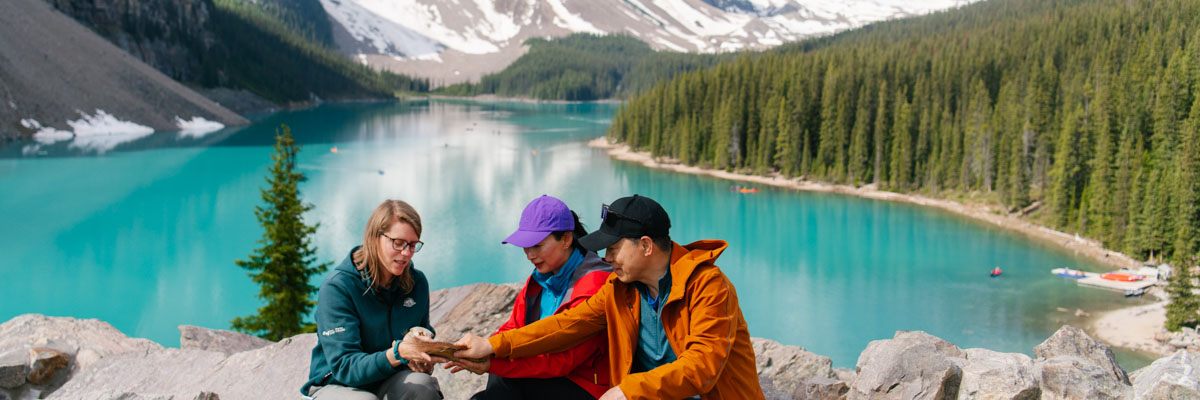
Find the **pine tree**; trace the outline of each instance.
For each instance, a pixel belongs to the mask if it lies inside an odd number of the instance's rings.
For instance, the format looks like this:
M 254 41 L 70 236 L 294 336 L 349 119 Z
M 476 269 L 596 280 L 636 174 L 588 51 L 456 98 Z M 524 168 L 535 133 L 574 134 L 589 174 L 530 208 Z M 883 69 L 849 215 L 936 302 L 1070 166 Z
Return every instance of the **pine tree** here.
M 902 189 L 907 189 L 912 176 L 912 117 L 911 104 L 907 101 L 904 89 L 897 92 L 895 104 L 896 109 L 894 117 L 892 149 L 890 158 L 891 186 Z
M 1182 148 L 1179 154 L 1179 160 L 1176 164 L 1178 169 L 1176 174 L 1178 182 L 1174 199 L 1177 203 L 1175 216 L 1175 259 L 1180 262 L 1195 258 L 1200 250 L 1200 218 L 1200 96 L 1197 96 L 1192 107 L 1189 117 L 1183 127 L 1181 134 L 1183 142 Z
M 1186 262 L 1181 262 L 1174 268 L 1166 289 L 1169 297 L 1169 302 L 1166 306 L 1167 319 L 1165 324 L 1167 329 L 1171 331 L 1177 331 L 1183 327 L 1190 327 L 1194 328 L 1200 325 L 1200 315 L 1198 311 L 1200 307 L 1200 295 L 1195 294 L 1196 286 L 1193 281 L 1196 277 L 1191 268 L 1196 259 L 1192 258 Z
M 257 297 L 267 302 L 255 315 L 233 318 L 232 329 L 275 341 L 298 334 L 315 331 L 316 323 L 304 323 L 303 318 L 310 313 L 316 302 L 309 297 L 319 289 L 311 283 L 311 278 L 326 271 L 330 263 L 314 264 L 316 251 L 312 245 L 310 235 L 314 235 L 319 224 L 308 226 L 302 220 L 302 214 L 313 207 L 301 203 L 298 184 L 306 179 L 303 173 L 296 171 L 297 154 L 300 148 L 293 139 L 288 126 L 282 125 L 282 133 L 277 132 L 273 155 L 274 165 L 270 168 L 267 180 L 269 187 L 261 190 L 262 199 L 267 205 L 256 207 L 255 214 L 265 232 L 258 242 L 262 246 L 254 250 L 247 261 L 235 260 L 238 266 L 249 270 L 253 281 L 261 286 Z
M 866 174 L 870 157 L 870 145 L 868 141 L 871 122 L 870 112 L 872 107 L 869 100 L 871 98 L 864 84 L 860 89 L 856 116 L 850 141 L 850 146 L 848 170 L 848 182 L 855 185 L 867 179 Z
M 877 111 L 875 114 L 875 127 L 873 135 L 874 142 L 873 173 L 873 183 L 878 184 L 882 184 L 887 178 L 887 174 L 885 168 L 888 164 L 885 157 L 889 144 L 887 140 L 890 136 L 891 121 L 887 112 L 888 109 L 890 95 L 887 80 L 881 82 L 878 94 Z
M 1077 106 L 1073 106 L 1066 114 L 1056 147 L 1055 163 L 1051 173 L 1051 184 L 1048 195 L 1051 200 L 1055 226 L 1062 227 L 1067 226 L 1077 201 L 1081 186 L 1078 180 L 1083 161 L 1079 151 L 1079 145 L 1081 134 L 1082 111 Z

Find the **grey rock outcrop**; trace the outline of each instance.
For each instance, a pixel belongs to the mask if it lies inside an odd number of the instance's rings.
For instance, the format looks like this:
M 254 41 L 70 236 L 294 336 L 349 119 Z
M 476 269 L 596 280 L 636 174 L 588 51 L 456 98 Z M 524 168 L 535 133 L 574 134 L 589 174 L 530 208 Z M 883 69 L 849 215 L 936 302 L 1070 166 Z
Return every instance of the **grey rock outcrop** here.
M 270 346 L 273 342 L 257 337 L 241 333 L 222 330 L 218 330 L 188 325 L 182 325 L 178 327 L 181 334 L 180 341 L 180 349 L 189 349 L 213 351 L 220 352 L 227 355 L 260 348 Z
M 1039 358 L 1035 361 L 1034 373 L 1041 382 L 1042 399 L 1073 399 L 1077 398 L 1100 399 L 1114 399 L 1126 397 L 1132 389 L 1128 375 L 1117 363 L 1109 346 L 1092 338 L 1080 329 L 1070 326 L 1063 326 L 1055 334 L 1034 348 L 1035 355 Z
M 145 354 L 123 354 L 106 358 L 73 379 L 53 394 L 51 398 L 72 399 L 97 399 L 118 398 L 131 394 L 151 398 L 193 399 L 206 392 L 224 399 L 294 399 L 298 397 L 300 387 L 307 378 L 307 367 L 316 338 L 315 334 L 304 334 L 292 337 L 259 349 L 241 352 L 229 356 L 217 351 L 172 348 Z
M 1041 392 L 1039 381 L 1033 372 L 1034 361 L 1024 354 L 1002 353 L 984 349 L 968 349 L 961 367 L 963 375 L 957 399 L 978 399 L 985 398 L 996 399 L 1029 400 L 1039 399 Z
M 1133 383 L 1133 397 L 1140 399 L 1200 399 L 1200 352 L 1194 352 L 1183 350 L 1179 350 L 1168 356 L 1157 360 L 1148 366 L 1132 373 L 1130 377 Z
M 924 332 L 900 331 L 892 339 L 873 341 L 857 360 L 856 372 L 830 368 L 829 359 L 793 346 L 784 346 L 770 340 L 753 339 L 759 371 L 759 381 L 769 399 L 1122 399 L 1179 399 L 1200 397 L 1200 353 L 1178 352 L 1130 375 L 1106 360 L 1111 351 L 1077 329 L 1065 327 L 1037 348 L 1038 358 L 981 349 L 965 350 Z M 315 334 L 300 335 L 264 346 L 233 333 L 186 326 L 180 328 L 185 348 L 165 348 L 143 339 L 131 339 L 102 321 L 22 315 L 0 325 L 0 399 L 44 397 L 70 399 L 295 399 L 307 375 L 311 352 L 317 341 Z M 488 336 L 507 318 L 518 288 L 514 285 L 478 284 L 433 292 L 431 316 L 440 339 L 455 340 L 465 333 Z M 39 386 L 28 381 L 31 348 L 49 348 L 69 356 L 67 367 L 54 374 L 50 382 Z M 447 399 L 464 399 L 484 387 L 486 377 L 464 372 L 452 375 L 442 368 L 435 371 Z M 1121 381 L 1119 376 L 1131 376 L 1133 387 Z
M 846 382 L 828 378 L 814 378 L 804 382 L 801 388 L 797 390 L 793 393 L 792 400 L 837 400 L 841 399 L 849 392 L 850 388 Z
M 848 394 L 848 399 L 950 399 L 956 397 L 963 375 L 962 370 L 954 359 L 963 359 L 966 353 L 949 342 L 920 331 L 898 331 L 893 339 L 872 341 L 860 356 L 856 365 L 858 374 Z
M 0 348 L 3 353 L 0 359 L 5 367 L 4 385 L 0 385 L 0 398 L 35 398 L 49 395 L 82 370 L 94 365 L 102 359 L 128 353 L 145 354 L 162 350 L 162 346 L 148 340 L 128 338 L 109 324 L 98 320 L 80 320 L 73 318 L 58 318 L 26 313 L 0 324 Z M 66 356 L 68 363 L 65 367 L 60 365 L 62 360 L 55 352 L 38 351 L 45 354 L 54 360 L 46 360 L 57 366 L 46 381 L 35 376 L 35 382 L 30 381 L 28 373 L 34 371 L 34 363 L 29 352 L 35 348 L 45 348 L 60 352 Z M 28 372 L 18 383 L 16 374 L 20 369 Z
M 431 301 L 430 319 L 440 340 L 456 340 L 468 333 L 487 338 L 507 320 L 520 286 L 515 284 L 498 285 L 485 283 L 478 283 L 459 287 L 434 291 L 430 293 Z M 432 375 L 438 379 L 442 391 L 447 399 L 465 399 L 485 388 L 487 375 L 477 375 L 467 372 L 453 374 L 439 366 Z
M 1039 358 L 1049 359 L 1059 356 L 1074 356 L 1082 358 L 1093 364 L 1106 370 L 1118 381 L 1126 385 L 1130 384 L 1128 375 L 1118 364 L 1109 346 L 1089 336 L 1082 330 L 1068 325 L 1064 325 L 1048 339 L 1034 348 L 1035 355 Z
M 1083 358 L 1074 356 L 1059 356 L 1052 358 L 1038 361 L 1035 366 L 1035 371 L 1041 382 L 1041 398 L 1046 400 L 1067 399 L 1120 399 L 1127 396 L 1131 388 L 1115 379 L 1107 369 L 1098 366 Z
M 811 353 L 800 347 L 792 346 L 785 346 L 773 340 L 758 338 L 752 338 L 752 343 L 756 357 L 757 370 L 760 377 L 770 377 L 774 385 L 778 390 L 788 393 L 793 393 L 802 388 L 805 381 L 816 378 L 835 378 L 831 358 Z
M 24 347 L 18 347 L 4 350 L 0 350 L 0 388 L 8 389 L 12 389 L 20 386 L 26 382 L 30 367 L 28 361 L 28 349 Z

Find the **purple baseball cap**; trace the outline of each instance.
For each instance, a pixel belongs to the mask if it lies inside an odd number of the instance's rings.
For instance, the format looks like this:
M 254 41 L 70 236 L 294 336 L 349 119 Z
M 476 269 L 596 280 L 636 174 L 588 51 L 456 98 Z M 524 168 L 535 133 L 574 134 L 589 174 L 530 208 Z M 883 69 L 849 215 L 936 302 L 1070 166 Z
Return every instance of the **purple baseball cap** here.
M 526 248 L 536 245 L 552 233 L 556 231 L 574 231 L 574 219 L 570 210 L 560 199 L 546 195 L 542 195 L 529 203 L 523 210 L 518 229 L 506 238 L 502 243 L 515 245 L 519 247 Z

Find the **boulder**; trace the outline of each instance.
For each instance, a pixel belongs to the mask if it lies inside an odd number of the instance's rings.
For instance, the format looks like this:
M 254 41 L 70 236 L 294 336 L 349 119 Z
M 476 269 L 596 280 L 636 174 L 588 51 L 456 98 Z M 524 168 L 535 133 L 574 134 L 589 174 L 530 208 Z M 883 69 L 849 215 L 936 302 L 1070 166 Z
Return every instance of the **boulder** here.
M 188 325 L 180 325 L 178 328 L 180 332 L 180 348 L 213 351 L 219 352 L 230 355 L 244 351 L 257 349 L 274 343 L 258 337 L 237 332 L 211 329 Z
M 1107 371 L 1119 382 L 1128 386 L 1130 382 L 1127 373 L 1118 365 L 1109 346 L 1092 338 L 1080 329 L 1065 324 L 1058 331 L 1045 341 L 1034 348 L 1035 355 L 1040 359 L 1048 359 L 1058 356 L 1073 356 L 1082 358 L 1095 365 Z
M 55 373 L 67 367 L 70 362 L 70 356 L 63 352 L 55 349 L 42 347 L 36 347 L 29 350 L 30 360 L 30 372 L 28 377 L 28 381 L 36 385 L 40 385 L 48 383 L 54 377 Z
M 759 338 L 752 338 L 751 340 L 755 354 L 758 376 L 770 378 L 776 388 L 787 393 L 793 393 L 802 388 L 803 383 L 814 378 L 832 378 L 836 376 L 832 369 L 832 362 L 830 358 L 807 352 L 804 348 L 796 346 L 786 346 L 772 340 Z
M 36 347 L 55 349 L 74 359 L 62 372 L 51 374 L 50 378 L 42 384 L 26 382 L 8 392 L 14 398 L 39 398 L 50 394 L 81 370 L 103 358 L 126 353 L 144 354 L 163 349 L 160 345 L 146 339 L 131 339 L 107 323 L 94 319 L 78 319 L 66 317 L 50 317 L 34 314 L 26 314 L 15 317 L 0 325 L 0 348 L 18 352 L 26 364 L 30 364 L 30 349 Z M 0 390 L 0 396 L 6 395 Z
M 808 380 L 802 383 L 800 388 L 794 392 L 791 398 L 793 400 L 839 400 L 849 392 L 850 388 L 848 384 L 842 381 L 829 378 L 817 377 Z
M 857 376 L 848 395 L 848 399 L 951 399 L 957 397 L 962 378 L 962 370 L 952 359 L 965 358 L 965 353 L 957 346 L 921 331 L 898 331 L 893 339 L 872 341 L 860 356 L 856 365 Z
M 1041 394 L 1040 383 L 1034 373 L 1034 364 L 1032 359 L 1024 354 L 1002 353 L 984 349 L 967 349 L 965 360 L 961 367 L 963 375 L 958 395 L 958 399 L 993 399 L 1034 400 L 1039 398 Z
M 145 354 L 122 354 L 103 358 L 93 366 L 81 372 L 55 392 L 50 398 L 74 399 L 131 398 L 125 394 L 135 394 L 141 398 L 172 398 L 179 399 L 210 398 L 297 399 L 300 388 L 307 379 L 311 352 L 316 343 L 316 334 L 302 334 L 253 350 L 227 355 L 222 352 L 192 349 L 166 349 Z
M 0 350 L 0 388 L 10 389 L 15 388 L 25 383 L 29 374 L 29 360 L 27 347 L 19 347 L 14 349 Z
M 791 400 L 791 394 L 778 389 L 771 378 L 759 375 L 758 379 L 760 387 L 764 395 L 764 400 Z
M 1090 399 L 1102 400 L 1107 399 L 1122 399 L 1127 397 L 1131 390 L 1130 386 L 1118 380 L 1109 369 L 1096 365 L 1090 360 L 1076 356 L 1063 355 L 1036 361 L 1034 369 L 1035 373 L 1041 382 L 1041 398 L 1045 400 Z
M 1179 350 L 1169 356 L 1161 358 L 1150 365 L 1134 372 L 1130 377 L 1133 384 L 1133 397 L 1140 399 L 1200 399 L 1200 353 L 1183 350 Z

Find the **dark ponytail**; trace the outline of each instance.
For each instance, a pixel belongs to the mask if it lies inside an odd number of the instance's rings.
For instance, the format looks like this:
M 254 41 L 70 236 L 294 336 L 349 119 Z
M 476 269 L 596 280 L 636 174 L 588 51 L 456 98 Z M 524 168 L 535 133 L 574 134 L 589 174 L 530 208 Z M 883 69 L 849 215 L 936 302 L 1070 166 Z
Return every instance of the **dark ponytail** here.
M 577 249 L 583 254 L 587 254 L 588 250 L 583 247 L 580 242 L 580 238 L 588 234 L 577 213 L 571 211 L 574 221 L 574 228 L 572 232 L 573 236 L 572 244 L 572 248 Z M 556 240 L 561 240 L 564 235 L 567 231 L 556 231 L 551 233 Z

